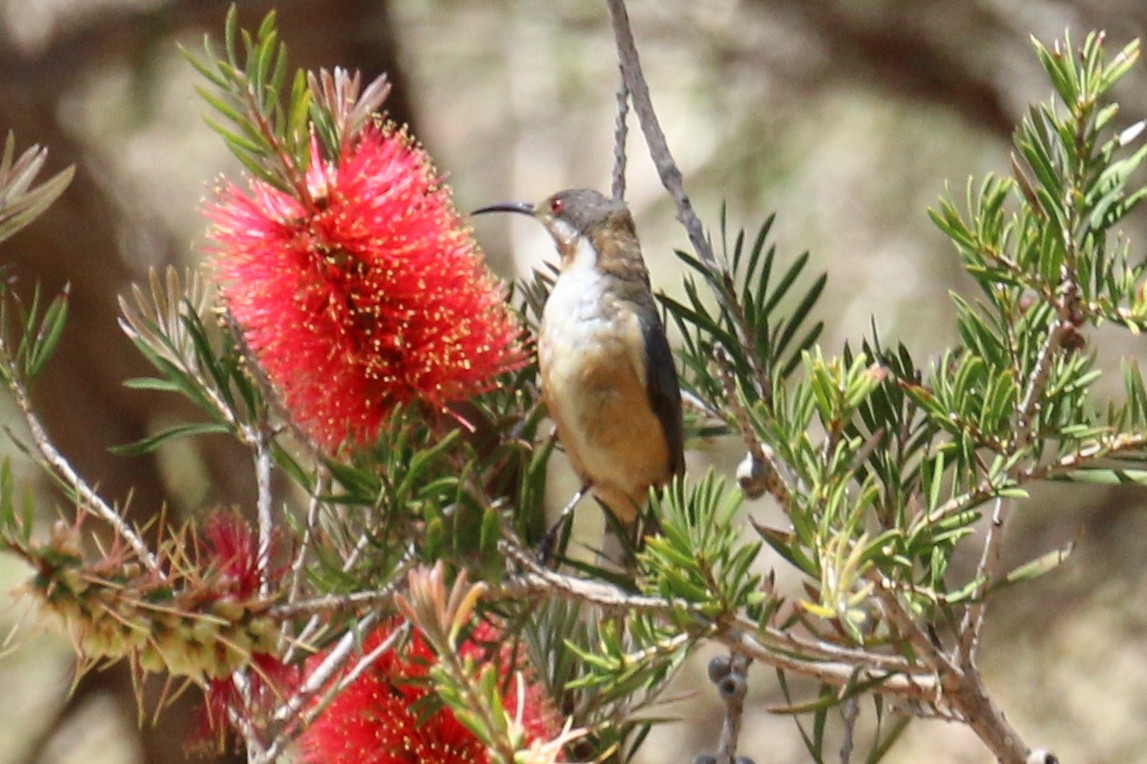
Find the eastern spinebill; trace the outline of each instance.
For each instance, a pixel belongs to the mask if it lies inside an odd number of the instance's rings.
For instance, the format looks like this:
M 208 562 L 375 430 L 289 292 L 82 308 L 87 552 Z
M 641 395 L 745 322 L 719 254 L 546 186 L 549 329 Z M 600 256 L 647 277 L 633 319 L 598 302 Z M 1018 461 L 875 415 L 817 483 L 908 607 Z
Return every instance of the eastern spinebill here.
M 589 189 L 562 190 L 537 204 L 510 202 L 485 207 L 473 213 L 512 212 L 531 216 L 543 224 L 555 242 L 560 258 L 560 271 L 544 307 L 537 344 L 543 396 L 561 442 L 585 490 L 591 491 L 622 522 L 631 527 L 644 507 L 650 487 L 659 487 L 684 470 L 682 402 L 675 364 L 656 305 L 631 213 L 626 205 Z

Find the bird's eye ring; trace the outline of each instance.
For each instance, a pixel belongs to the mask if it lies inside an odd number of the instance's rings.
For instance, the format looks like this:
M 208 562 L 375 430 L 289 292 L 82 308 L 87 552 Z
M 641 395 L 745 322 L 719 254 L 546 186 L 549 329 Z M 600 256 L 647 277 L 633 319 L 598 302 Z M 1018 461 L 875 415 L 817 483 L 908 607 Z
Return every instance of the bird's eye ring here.
M 552 213 L 556 215 L 560 215 L 562 213 L 564 206 L 563 200 L 560 198 L 555 198 L 550 201 L 550 208 Z

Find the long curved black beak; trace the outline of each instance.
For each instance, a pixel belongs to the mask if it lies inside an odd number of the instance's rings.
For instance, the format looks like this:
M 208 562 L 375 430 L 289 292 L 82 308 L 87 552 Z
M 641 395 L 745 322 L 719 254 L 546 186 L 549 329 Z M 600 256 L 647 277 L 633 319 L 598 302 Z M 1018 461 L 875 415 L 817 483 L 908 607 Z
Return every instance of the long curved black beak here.
M 523 214 L 534 217 L 534 205 L 526 202 L 504 202 L 480 208 L 471 212 L 470 215 L 476 215 L 494 212 L 507 212 Z

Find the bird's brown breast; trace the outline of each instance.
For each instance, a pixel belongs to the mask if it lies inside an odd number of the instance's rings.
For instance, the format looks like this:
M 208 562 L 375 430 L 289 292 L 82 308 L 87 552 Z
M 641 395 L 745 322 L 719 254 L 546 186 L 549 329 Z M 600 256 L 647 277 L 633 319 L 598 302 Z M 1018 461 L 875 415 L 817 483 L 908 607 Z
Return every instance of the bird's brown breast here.
M 649 487 L 667 482 L 673 469 L 663 426 L 651 406 L 646 383 L 645 348 L 640 323 L 629 302 L 611 295 L 607 280 L 590 274 L 562 274 L 546 307 L 539 344 L 539 359 L 545 399 L 562 443 L 580 477 L 591 485 L 594 493 L 623 520 L 630 521 L 644 504 Z

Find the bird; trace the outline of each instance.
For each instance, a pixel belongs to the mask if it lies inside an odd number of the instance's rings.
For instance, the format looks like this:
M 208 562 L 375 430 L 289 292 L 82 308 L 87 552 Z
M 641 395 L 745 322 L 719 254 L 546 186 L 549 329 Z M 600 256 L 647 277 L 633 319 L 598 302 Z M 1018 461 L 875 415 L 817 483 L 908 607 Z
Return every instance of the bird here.
M 476 209 L 473 214 L 504 212 L 525 214 L 540 222 L 554 240 L 560 260 L 558 274 L 542 310 L 537 346 L 542 396 L 561 444 L 582 486 L 567 506 L 559 525 L 588 490 L 628 529 L 633 529 L 645 506 L 651 487 L 661 487 L 685 470 L 682 401 L 676 366 L 652 290 L 632 215 L 626 204 L 591 189 L 569 189 L 557 192 L 539 203 L 507 202 Z

